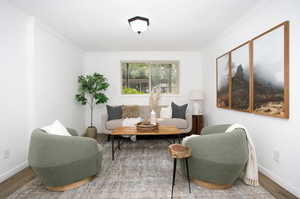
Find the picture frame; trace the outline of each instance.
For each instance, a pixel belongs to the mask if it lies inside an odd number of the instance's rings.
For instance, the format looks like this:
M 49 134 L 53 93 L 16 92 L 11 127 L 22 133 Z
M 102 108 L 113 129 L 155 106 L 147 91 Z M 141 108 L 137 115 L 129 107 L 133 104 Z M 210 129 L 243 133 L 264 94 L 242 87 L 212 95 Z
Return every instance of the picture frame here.
M 230 83 L 231 108 L 235 110 L 246 112 L 251 112 L 251 82 L 252 70 L 250 58 L 250 42 L 245 42 L 237 47 L 230 51 L 230 77 L 231 85 Z
M 253 113 L 258 114 L 282 118 L 289 118 L 289 22 L 286 21 L 259 35 L 251 40 L 253 47 L 253 93 L 252 97 L 253 105 Z
M 216 59 L 216 75 L 217 107 L 262 115 L 289 119 L 289 21 L 285 21 L 261 34 L 229 51 Z
M 217 106 L 220 108 L 230 108 L 230 97 L 229 93 L 230 85 L 230 78 L 229 80 L 230 74 L 230 55 L 231 54 L 227 53 L 221 56 L 216 59 L 216 76 L 217 100 Z

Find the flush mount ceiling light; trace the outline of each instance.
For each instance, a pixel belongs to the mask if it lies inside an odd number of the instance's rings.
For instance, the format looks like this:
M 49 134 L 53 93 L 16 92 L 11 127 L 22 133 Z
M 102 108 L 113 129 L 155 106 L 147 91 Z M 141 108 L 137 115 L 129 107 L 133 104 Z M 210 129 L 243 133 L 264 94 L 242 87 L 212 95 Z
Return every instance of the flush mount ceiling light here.
M 138 16 L 128 19 L 129 24 L 134 32 L 137 32 L 139 34 L 147 30 L 149 25 L 149 19 L 144 17 Z

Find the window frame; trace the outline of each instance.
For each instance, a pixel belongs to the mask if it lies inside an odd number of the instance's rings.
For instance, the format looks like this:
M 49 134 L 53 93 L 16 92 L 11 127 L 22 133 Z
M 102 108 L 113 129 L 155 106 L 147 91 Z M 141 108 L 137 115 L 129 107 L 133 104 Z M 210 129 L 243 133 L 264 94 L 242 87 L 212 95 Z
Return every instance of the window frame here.
M 178 73 L 177 77 L 178 93 L 176 94 L 165 93 L 161 93 L 161 96 L 181 96 L 180 81 L 180 61 L 178 60 L 121 60 L 120 63 L 120 81 L 119 86 L 120 86 L 119 90 L 120 96 L 124 96 L 145 97 L 149 97 L 150 93 L 142 94 L 123 94 L 122 91 L 122 80 L 123 82 L 122 73 L 122 65 L 128 63 L 141 63 L 149 65 L 152 64 L 176 64 Z M 151 67 L 150 70 L 150 75 L 149 88 L 151 88 Z

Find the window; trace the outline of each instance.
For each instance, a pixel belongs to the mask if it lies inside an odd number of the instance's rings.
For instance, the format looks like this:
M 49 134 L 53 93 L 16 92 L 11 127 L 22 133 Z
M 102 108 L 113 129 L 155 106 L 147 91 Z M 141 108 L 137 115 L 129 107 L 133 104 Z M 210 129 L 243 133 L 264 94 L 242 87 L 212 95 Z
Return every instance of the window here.
M 161 93 L 166 94 L 179 94 L 179 63 L 175 61 L 164 61 L 160 62 L 156 61 L 154 62 L 121 62 L 122 78 L 122 94 L 148 94 L 151 90 L 155 90 L 159 89 Z

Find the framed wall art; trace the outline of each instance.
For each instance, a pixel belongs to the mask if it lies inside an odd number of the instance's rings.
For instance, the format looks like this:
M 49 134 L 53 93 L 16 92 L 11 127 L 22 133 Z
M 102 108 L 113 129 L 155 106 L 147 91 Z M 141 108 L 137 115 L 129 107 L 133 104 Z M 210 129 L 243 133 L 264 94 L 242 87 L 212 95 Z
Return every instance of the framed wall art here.
M 259 114 L 268 115 L 278 117 L 289 118 L 289 103 L 288 99 L 289 85 L 289 77 L 288 73 L 289 67 L 288 58 L 289 60 L 288 33 L 288 22 L 285 22 L 258 36 L 252 40 L 253 44 L 253 112 Z
M 289 118 L 289 22 L 286 21 L 278 25 L 263 33 L 244 43 L 216 59 L 217 71 L 217 107 L 230 109 L 264 115 L 282 118 Z
M 230 60 L 230 55 L 228 54 L 226 54 L 222 56 L 218 58 L 217 58 L 216 62 L 217 84 L 217 106 L 221 108 L 230 108 L 230 104 L 229 89 L 229 76 L 230 68 L 229 70 L 230 64 L 229 66 Z
M 250 42 L 246 42 L 231 51 L 231 60 L 230 58 L 231 64 L 231 99 L 231 108 L 237 110 L 249 112 L 250 110 L 250 78 L 251 74 L 250 61 Z

